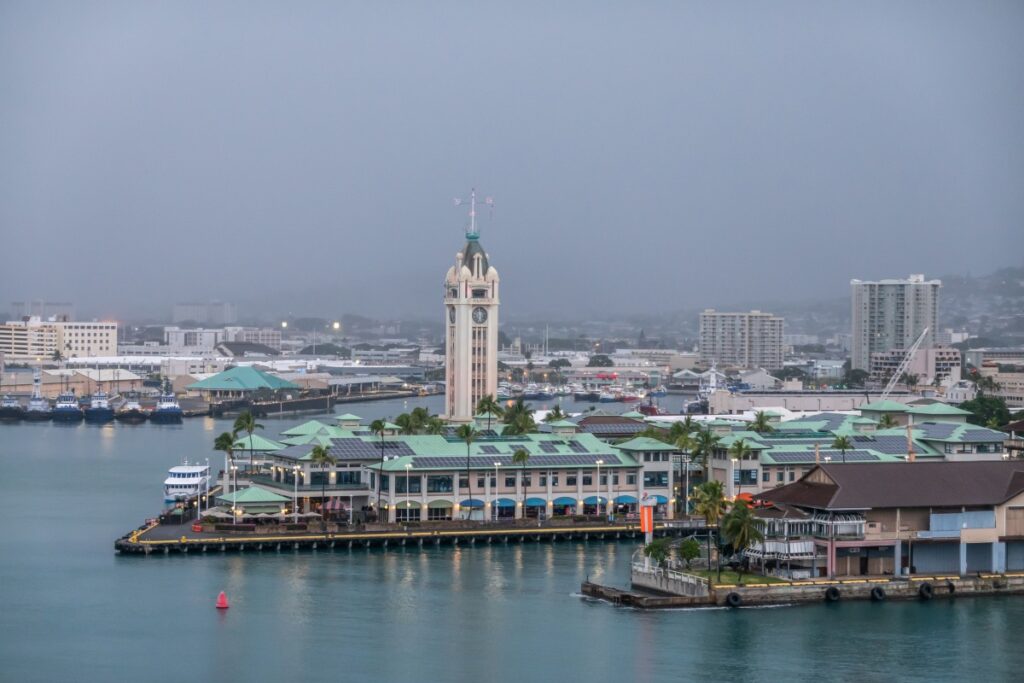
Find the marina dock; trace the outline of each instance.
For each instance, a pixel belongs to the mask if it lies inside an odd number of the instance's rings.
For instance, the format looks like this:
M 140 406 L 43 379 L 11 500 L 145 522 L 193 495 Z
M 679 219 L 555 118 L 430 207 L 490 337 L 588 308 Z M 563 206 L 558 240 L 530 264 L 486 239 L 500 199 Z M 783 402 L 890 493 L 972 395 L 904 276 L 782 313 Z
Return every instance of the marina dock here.
M 115 551 L 121 554 L 189 553 L 302 550 L 447 546 L 574 541 L 618 541 L 630 539 L 643 540 L 643 535 L 638 524 L 519 527 L 500 526 L 454 529 L 356 531 L 332 533 L 300 532 L 234 534 L 219 532 L 196 532 L 188 525 L 163 525 L 151 523 L 126 534 L 114 542 Z M 677 535 L 685 531 L 681 526 L 660 524 L 656 527 L 655 536 Z

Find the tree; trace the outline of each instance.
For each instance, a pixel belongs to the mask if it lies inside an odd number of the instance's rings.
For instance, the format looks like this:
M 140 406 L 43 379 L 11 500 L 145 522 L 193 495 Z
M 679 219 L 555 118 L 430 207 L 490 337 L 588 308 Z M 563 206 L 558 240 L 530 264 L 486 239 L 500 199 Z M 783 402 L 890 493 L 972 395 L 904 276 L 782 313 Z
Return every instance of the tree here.
M 401 434 L 410 435 L 416 432 L 414 421 L 410 414 L 406 413 L 402 413 L 395 418 L 395 424 L 399 426 Z
M 556 369 L 571 367 L 571 363 L 568 359 L 562 358 L 552 359 L 548 364 L 548 367 L 552 369 Z
M 522 513 L 525 518 L 526 512 L 527 487 L 526 468 L 530 457 L 529 452 L 522 448 L 516 449 L 511 458 L 513 465 L 519 465 L 522 469 L 523 495 L 523 504 Z
M 559 421 L 566 418 L 566 414 L 561 409 L 560 405 L 556 405 L 543 417 L 543 422 L 548 423 Z
M 980 394 L 975 399 L 962 403 L 959 407 L 972 413 L 967 419 L 970 423 L 984 426 L 991 422 L 1000 425 L 1007 424 L 1010 420 L 1010 413 L 1004 399 Z
M 427 420 L 424 426 L 424 433 L 431 435 L 441 435 L 445 433 L 446 426 L 443 420 L 436 416 L 430 416 Z
M 706 520 L 708 526 L 716 526 L 726 509 L 726 503 L 723 484 L 716 480 L 705 482 L 693 488 L 694 506 L 695 512 Z
M 757 411 L 751 425 L 751 430 L 759 434 L 766 434 L 775 431 L 775 428 L 771 425 L 769 416 L 763 411 Z
M 859 369 L 851 369 L 844 377 L 844 384 L 849 387 L 854 388 L 863 388 L 869 376 L 869 375 L 865 370 Z
M 381 452 L 379 464 L 379 470 L 377 474 L 377 499 L 376 512 L 379 522 L 380 516 L 381 495 L 384 459 L 386 422 L 380 418 L 371 422 L 370 427 L 371 432 L 380 437 L 380 446 Z
M 478 400 L 476 407 L 477 414 L 487 414 L 487 430 L 490 431 L 491 427 L 492 416 L 501 416 L 504 411 L 501 405 L 495 399 L 494 395 L 488 394 Z
M 214 450 L 220 451 L 225 454 L 225 484 L 224 488 L 226 492 L 230 492 L 230 468 L 233 463 L 233 454 L 236 441 L 236 436 L 230 432 L 223 432 L 214 440 Z
M 890 413 L 886 413 L 881 416 L 878 427 L 881 429 L 890 429 L 899 426 L 896 420 Z
M 536 425 L 533 416 L 534 410 L 519 396 L 512 405 L 505 409 L 503 418 L 506 425 L 502 433 L 506 435 L 519 435 L 536 432 Z
M 704 470 L 703 477 L 705 482 L 710 481 L 710 461 L 714 451 L 718 447 L 721 437 L 705 427 L 696 432 L 694 454 L 698 456 Z
M 807 374 L 799 368 L 791 366 L 789 367 L 785 367 L 781 370 L 775 373 L 775 376 L 780 380 L 784 381 L 792 379 L 797 379 L 803 381 L 807 379 Z
M 722 519 L 722 530 L 725 537 L 737 553 L 744 553 L 752 544 L 763 540 L 763 535 L 760 529 L 757 519 L 750 508 L 744 500 L 738 498 L 733 504 L 732 508 Z M 738 583 L 742 583 L 742 574 L 740 574 Z
M 842 456 L 842 462 L 846 464 L 845 455 L 846 452 L 854 449 L 854 447 L 848 436 L 837 436 L 832 443 L 832 448 L 840 451 Z
M 677 555 L 681 561 L 683 561 L 687 570 L 691 568 L 692 561 L 700 556 L 700 546 L 699 542 L 696 538 L 690 537 L 680 543 L 676 551 Z
M 919 375 L 905 371 L 901 376 L 900 380 L 906 385 L 909 391 L 914 391 L 918 385 L 920 379 Z
M 329 449 L 322 445 L 317 445 L 313 447 L 311 454 L 311 463 L 321 469 L 327 466 L 333 466 L 337 464 L 337 459 L 330 454 Z M 327 476 L 321 477 L 321 515 L 326 507 L 326 496 L 325 492 Z M 322 517 L 324 528 L 326 528 L 326 520 Z
M 590 367 L 613 367 L 614 365 L 613 361 L 606 355 L 602 354 L 595 354 L 589 358 L 587 366 Z
M 472 488 L 471 481 L 471 444 L 477 438 L 478 433 L 472 424 L 465 424 L 458 427 L 455 435 L 466 443 L 466 460 L 467 488 L 471 505 L 473 504 Z M 472 519 L 472 506 L 470 508 L 468 519 Z
M 739 438 L 730 445 L 729 449 L 729 453 L 733 460 L 739 463 L 739 471 L 737 495 L 741 492 L 742 486 L 743 460 L 751 455 L 753 451 L 743 438 Z
M 253 460 L 253 449 L 252 436 L 256 429 L 263 429 L 263 425 L 256 422 L 255 418 L 251 412 L 247 410 L 241 413 L 236 419 L 233 426 L 233 432 L 237 439 L 237 435 L 242 432 L 246 432 L 248 436 L 249 456 L 249 469 L 252 470 Z
M 651 543 L 645 545 L 643 549 L 643 554 L 654 562 L 658 567 L 663 568 L 667 565 L 667 561 L 669 556 L 670 539 L 663 537 L 652 541 Z

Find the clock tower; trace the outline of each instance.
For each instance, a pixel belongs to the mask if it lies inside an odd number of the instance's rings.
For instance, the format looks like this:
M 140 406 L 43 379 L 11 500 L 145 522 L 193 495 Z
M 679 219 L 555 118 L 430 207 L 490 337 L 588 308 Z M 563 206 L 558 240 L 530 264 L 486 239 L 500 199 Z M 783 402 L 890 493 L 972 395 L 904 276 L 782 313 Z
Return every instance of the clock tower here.
M 448 270 L 444 284 L 445 292 L 446 374 L 445 418 L 455 422 L 468 422 L 472 420 L 478 400 L 487 395 L 495 396 L 497 392 L 498 311 L 499 303 L 499 276 L 480 243 L 475 220 L 475 191 L 471 198 L 470 223 L 466 233 L 466 245 L 456 254 L 455 265 Z

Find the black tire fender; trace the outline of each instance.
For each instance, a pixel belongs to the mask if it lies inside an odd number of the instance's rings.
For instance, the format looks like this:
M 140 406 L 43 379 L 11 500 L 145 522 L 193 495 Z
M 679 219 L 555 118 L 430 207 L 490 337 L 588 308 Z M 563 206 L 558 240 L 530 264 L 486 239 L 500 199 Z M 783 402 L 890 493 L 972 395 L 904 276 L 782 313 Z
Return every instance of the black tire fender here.
M 825 591 L 824 596 L 826 601 L 831 602 L 837 602 L 840 598 L 840 593 L 839 589 L 835 586 L 829 586 Z
M 934 593 L 934 589 L 931 583 L 927 582 L 923 582 L 919 587 L 918 592 L 920 599 L 924 600 L 928 600 L 932 599 Z
M 726 597 L 725 602 L 727 606 L 734 608 L 741 606 L 742 602 L 742 598 L 738 593 L 734 592 L 730 592 Z
M 870 596 L 873 601 L 878 602 L 883 602 L 886 598 L 886 592 L 882 587 L 878 586 L 874 586 L 871 590 Z

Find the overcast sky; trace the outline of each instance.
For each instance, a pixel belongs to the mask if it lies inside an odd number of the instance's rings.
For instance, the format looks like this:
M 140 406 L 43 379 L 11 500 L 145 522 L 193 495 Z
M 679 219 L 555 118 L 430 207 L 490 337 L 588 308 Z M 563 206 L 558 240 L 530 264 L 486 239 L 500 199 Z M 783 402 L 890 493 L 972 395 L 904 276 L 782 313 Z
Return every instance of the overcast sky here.
M 495 219 L 482 225 L 482 240 L 501 276 L 507 314 L 620 312 L 845 295 L 849 279 L 988 270 L 1024 261 L 1024 2 L 689 3 L 154 2 L 8 2 L 0 5 L 0 312 L 22 297 L 72 300 L 82 310 L 107 315 L 167 315 L 174 300 L 228 298 L 250 313 L 440 315 L 441 281 L 463 239 L 465 216 L 450 200 L 474 187 L 496 199 Z

